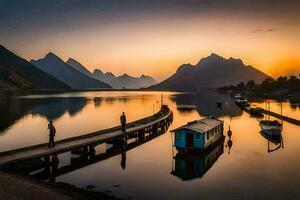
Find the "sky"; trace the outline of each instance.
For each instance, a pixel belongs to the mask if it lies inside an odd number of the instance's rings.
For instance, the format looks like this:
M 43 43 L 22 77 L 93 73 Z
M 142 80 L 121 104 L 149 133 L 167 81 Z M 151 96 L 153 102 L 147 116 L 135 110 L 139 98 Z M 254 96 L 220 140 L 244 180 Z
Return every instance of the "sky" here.
M 202 58 L 214 53 L 218 54 L 226 58 L 232 57 L 242 59 L 246 65 L 251 65 L 274 77 L 282 75 L 300 74 L 300 1 L 293 0 L 160 0 L 52 0 L 0 0 L 0 44 L 28 60 L 42 58 L 49 52 L 53 52 L 64 60 L 72 57 L 84 65 L 91 71 L 98 68 L 105 72 L 110 71 L 118 75 L 126 73 L 136 76 L 143 74 L 151 75 L 158 80 L 162 80 L 172 75 L 181 64 L 188 63 L 195 64 Z

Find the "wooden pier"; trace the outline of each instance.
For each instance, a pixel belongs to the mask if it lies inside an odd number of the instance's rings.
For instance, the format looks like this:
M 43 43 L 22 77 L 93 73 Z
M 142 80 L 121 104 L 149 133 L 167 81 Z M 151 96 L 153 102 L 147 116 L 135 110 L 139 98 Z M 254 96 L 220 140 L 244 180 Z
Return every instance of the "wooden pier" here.
M 32 159 L 36 158 L 43 157 L 46 162 L 55 162 L 58 154 L 70 151 L 79 152 L 83 152 L 87 154 L 94 154 L 95 150 L 95 146 L 105 142 L 117 143 L 125 138 L 126 139 L 137 137 L 143 137 L 147 133 L 152 133 L 154 134 L 165 128 L 169 126 L 172 121 L 173 117 L 173 113 L 168 107 L 164 105 L 159 112 L 149 117 L 129 123 L 126 128 L 126 133 L 124 134 L 121 130 L 120 126 L 87 134 L 80 136 L 69 138 L 62 140 L 56 142 L 56 146 L 52 148 L 48 148 L 47 143 L 31 146 L 9 151 L 4 152 L 0 152 L 0 165 L 3 165 L 11 163 L 28 159 Z
M 247 112 L 247 113 L 252 114 L 253 111 L 255 111 L 255 113 L 259 113 L 263 115 L 264 114 L 272 116 L 278 119 L 284 120 L 285 121 L 296 125 L 300 125 L 300 120 L 293 118 L 282 115 L 271 111 L 266 110 L 260 107 L 254 108 L 246 107 L 241 108 Z
M 257 108 L 257 109 L 260 113 L 269 115 L 275 117 L 279 119 L 281 119 L 288 122 L 296 125 L 300 125 L 300 120 L 285 116 L 279 114 L 271 111 L 266 110 L 262 108 Z

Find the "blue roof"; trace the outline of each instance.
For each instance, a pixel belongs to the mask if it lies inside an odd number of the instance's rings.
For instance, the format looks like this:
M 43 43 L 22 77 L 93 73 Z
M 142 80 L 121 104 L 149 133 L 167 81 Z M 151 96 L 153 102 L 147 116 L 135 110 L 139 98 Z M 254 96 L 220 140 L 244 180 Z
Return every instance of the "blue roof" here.
M 202 132 L 200 133 L 206 132 L 214 128 L 223 123 L 223 121 L 218 119 L 209 117 L 205 117 L 205 118 L 191 122 L 188 122 L 187 124 L 177 128 L 171 131 L 172 132 L 182 129 L 190 130 L 196 132 Z

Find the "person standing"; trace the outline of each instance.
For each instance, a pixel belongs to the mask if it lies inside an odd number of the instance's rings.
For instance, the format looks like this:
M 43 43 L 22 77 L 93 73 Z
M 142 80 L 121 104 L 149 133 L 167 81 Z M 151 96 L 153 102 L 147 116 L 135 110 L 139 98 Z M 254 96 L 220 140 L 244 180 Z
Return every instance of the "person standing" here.
M 53 121 L 50 121 L 48 125 L 49 133 L 49 139 L 48 148 L 56 146 L 55 145 L 54 139 L 56 132 L 56 130 L 53 124 Z
M 122 129 L 122 133 L 123 131 L 125 134 L 126 130 L 126 116 L 124 112 L 123 112 L 120 118 L 121 125 Z

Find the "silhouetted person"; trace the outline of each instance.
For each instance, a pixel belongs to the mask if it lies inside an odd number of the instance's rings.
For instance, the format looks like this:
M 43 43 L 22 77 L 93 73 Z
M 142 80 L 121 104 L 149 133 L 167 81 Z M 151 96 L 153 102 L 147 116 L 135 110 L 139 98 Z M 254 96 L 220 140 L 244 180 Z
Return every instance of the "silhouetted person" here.
M 54 139 L 56 131 L 56 130 L 54 126 L 52 121 L 50 121 L 48 125 L 49 133 L 49 139 L 48 148 L 56 146 L 55 145 Z
M 125 134 L 126 130 L 126 116 L 124 112 L 123 112 L 120 118 L 121 125 L 122 129 L 122 133 L 123 131 Z

